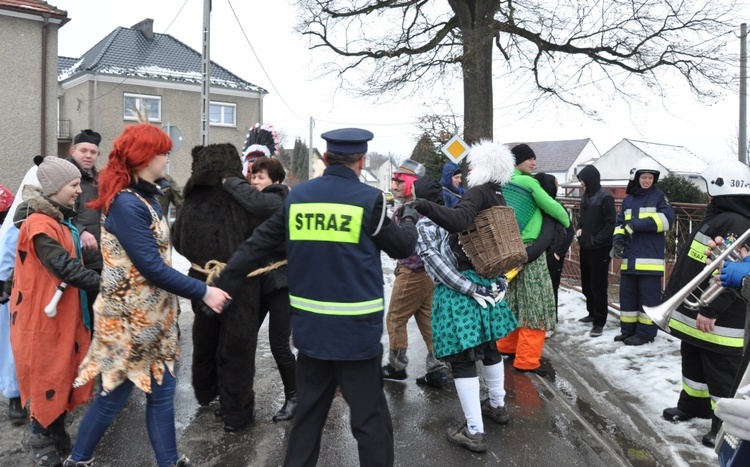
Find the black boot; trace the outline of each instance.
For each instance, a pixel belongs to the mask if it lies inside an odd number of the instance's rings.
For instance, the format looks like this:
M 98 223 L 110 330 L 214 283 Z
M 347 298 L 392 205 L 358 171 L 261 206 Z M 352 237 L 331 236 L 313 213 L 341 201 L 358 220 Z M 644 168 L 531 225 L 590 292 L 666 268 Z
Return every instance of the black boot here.
M 65 428 L 65 414 L 63 414 L 51 424 L 48 429 L 51 435 L 54 440 L 55 448 L 61 458 L 67 457 L 71 452 L 72 448 L 70 435 L 67 432 Z
M 716 439 L 721 423 L 720 419 L 714 415 L 712 418 L 711 428 L 709 432 L 705 434 L 702 438 L 702 444 L 710 448 L 715 448 Z
M 10 421 L 14 424 L 20 424 L 28 420 L 28 415 L 25 409 L 21 404 L 20 398 L 10 398 L 8 405 L 9 409 L 8 416 Z
M 287 394 L 285 402 L 282 407 L 271 419 L 275 422 L 293 420 L 296 410 L 297 400 L 296 395 L 296 391 Z

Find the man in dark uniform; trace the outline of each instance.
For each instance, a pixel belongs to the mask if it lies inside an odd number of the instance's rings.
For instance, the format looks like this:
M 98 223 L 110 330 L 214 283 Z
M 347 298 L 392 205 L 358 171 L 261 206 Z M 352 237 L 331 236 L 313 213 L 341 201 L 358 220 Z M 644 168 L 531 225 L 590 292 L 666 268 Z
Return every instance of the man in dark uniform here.
M 92 209 L 86 206 L 88 202 L 98 198 L 98 172 L 96 168 L 96 164 L 99 154 L 100 134 L 90 129 L 85 129 L 73 138 L 73 145 L 70 149 L 70 156 L 66 159 L 73 163 L 81 172 L 81 181 L 80 185 L 82 192 L 78 197 L 74 206 L 77 213 L 73 223 L 80 232 L 80 238 L 83 251 L 83 262 L 85 267 L 101 274 L 103 263 L 99 245 L 101 230 L 100 226 L 101 220 L 101 211 L 97 209 Z M 87 292 L 88 311 L 93 330 L 93 304 L 99 292 Z
M 248 273 L 261 265 L 264 255 L 286 239 L 290 303 L 292 307 L 292 333 L 295 345 L 299 351 L 297 373 L 298 407 L 285 458 L 285 466 L 315 466 L 319 455 L 321 435 L 337 386 L 350 407 L 352 431 L 358 443 L 360 466 L 390 466 L 394 464 L 393 427 L 384 393 L 381 367 L 384 306 L 383 275 L 380 258 L 381 250 L 395 258 L 406 258 L 414 251 L 417 239 L 415 223 L 419 216 L 410 205 L 405 208 L 398 226 L 387 217 L 384 195 L 381 191 L 360 182 L 358 178 L 364 166 L 367 143 L 374 135 L 369 131 L 353 128 L 330 131 L 320 136 L 328 142 L 324 160 L 327 166 L 323 176 L 295 185 L 282 209 L 258 228 L 233 256 L 214 284 L 232 295 Z

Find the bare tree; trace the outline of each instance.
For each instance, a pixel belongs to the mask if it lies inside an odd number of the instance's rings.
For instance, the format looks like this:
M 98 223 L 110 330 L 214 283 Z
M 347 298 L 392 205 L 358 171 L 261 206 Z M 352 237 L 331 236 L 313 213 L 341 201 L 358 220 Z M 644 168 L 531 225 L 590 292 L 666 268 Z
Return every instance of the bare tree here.
M 646 86 L 652 96 L 666 93 L 660 84 L 665 76 L 680 75 L 699 98 L 713 98 L 732 81 L 725 44 L 730 35 L 734 0 L 308 0 L 297 0 L 302 14 L 297 30 L 311 39 L 311 48 L 325 48 L 346 59 L 332 62 L 325 68 L 338 75 L 342 87 L 354 82 L 359 94 L 380 96 L 402 91 L 414 93 L 422 86 L 430 89 L 440 82 L 449 84 L 459 70 L 463 81 L 465 139 L 469 142 L 493 137 L 493 51 L 498 50 L 499 74 L 507 84 L 534 82 L 531 102 L 545 96 L 575 106 L 593 116 L 597 112 L 584 104 L 585 97 L 621 95 L 628 99 L 637 97 L 634 85 L 637 81 Z

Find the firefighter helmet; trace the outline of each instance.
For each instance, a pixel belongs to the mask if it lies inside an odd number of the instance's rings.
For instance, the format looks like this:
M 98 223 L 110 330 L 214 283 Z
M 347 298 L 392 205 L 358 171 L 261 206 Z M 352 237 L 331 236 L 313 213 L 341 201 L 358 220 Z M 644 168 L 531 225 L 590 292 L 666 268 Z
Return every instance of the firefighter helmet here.
M 709 196 L 750 195 L 750 167 L 740 161 L 728 159 L 711 163 L 702 173 L 702 177 L 706 183 Z
M 646 156 L 641 158 L 636 161 L 633 167 L 630 171 L 630 180 L 633 181 L 633 180 L 637 181 L 637 176 L 641 173 L 652 173 L 654 176 L 654 186 L 658 181 L 661 169 L 660 165 L 655 162 L 651 157 Z

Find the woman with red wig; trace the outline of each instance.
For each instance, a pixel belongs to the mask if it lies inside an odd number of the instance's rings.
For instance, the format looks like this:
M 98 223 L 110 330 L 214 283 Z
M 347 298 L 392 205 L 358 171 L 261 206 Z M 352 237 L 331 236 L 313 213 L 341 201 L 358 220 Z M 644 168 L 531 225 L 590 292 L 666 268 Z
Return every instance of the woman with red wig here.
M 229 297 L 222 291 L 180 273 L 171 267 L 171 247 L 167 222 L 156 197 L 160 192 L 156 182 L 164 176 L 172 144 L 169 137 L 159 128 L 146 123 L 127 127 L 114 142 L 107 166 L 99 174 L 99 197 L 90 203 L 92 208 L 101 209 L 103 214 L 101 247 L 104 264 L 99 295 L 94 305 L 96 332 L 74 385 L 80 386 L 94 379 L 97 374 L 102 374 L 102 391 L 83 418 L 71 456 L 65 461 L 64 466 L 91 466 L 93 459 L 93 451 L 116 416 L 125 405 L 134 385 L 145 392 L 147 397 L 146 419 L 149 436 L 159 467 L 188 465 L 188 459 L 177 455 L 174 415 L 175 363 L 179 357 L 177 330 L 178 296 L 201 301 L 218 313 Z

